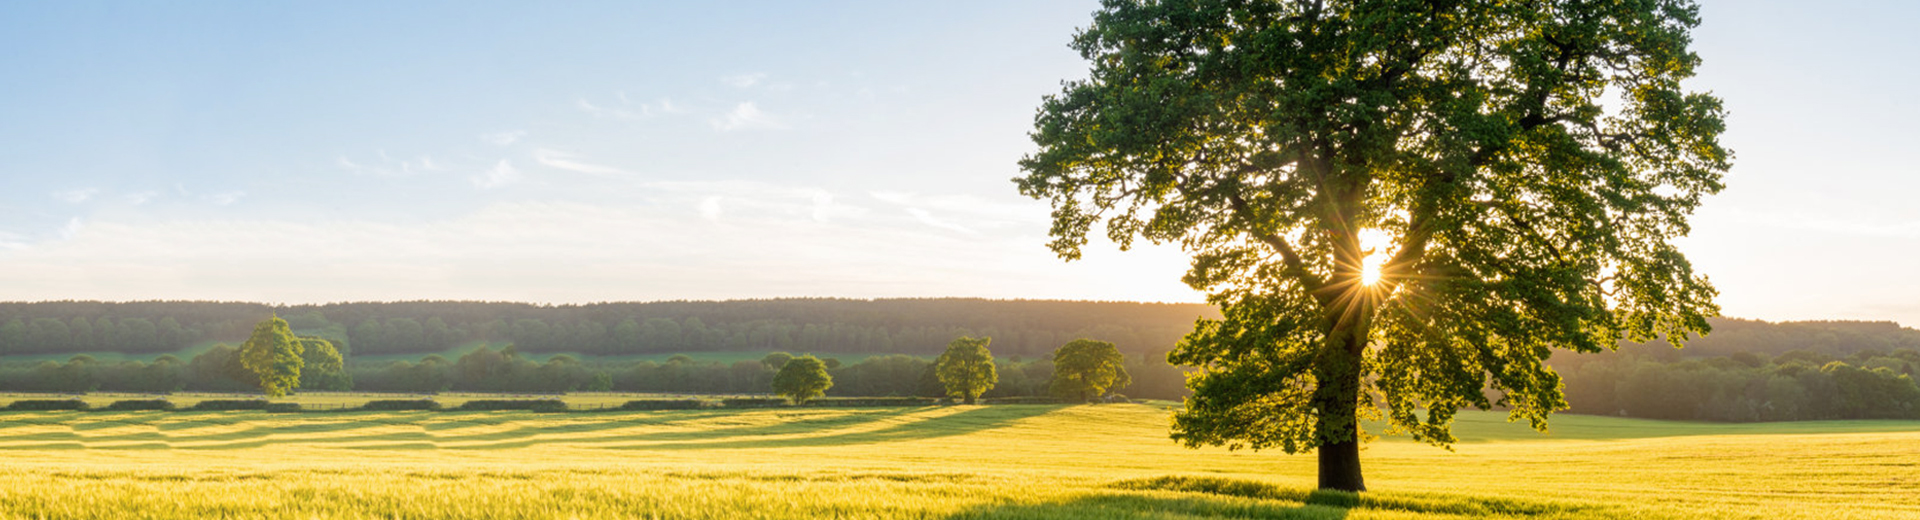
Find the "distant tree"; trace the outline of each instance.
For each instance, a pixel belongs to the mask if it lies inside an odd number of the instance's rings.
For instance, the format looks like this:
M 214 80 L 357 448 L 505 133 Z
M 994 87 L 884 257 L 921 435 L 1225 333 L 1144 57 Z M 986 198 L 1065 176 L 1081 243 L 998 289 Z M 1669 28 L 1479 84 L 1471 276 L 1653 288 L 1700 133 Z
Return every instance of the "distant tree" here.
M 241 347 L 239 357 L 244 367 L 256 376 L 259 388 L 270 397 L 281 397 L 300 385 L 301 368 L 304 364 L 301 344 L 291 331 L 286 321 L 275 315 L 256 325 L 252 335 Z
M 634 319 L 630 317 L 622 321 L 613 328 L 611 342 L 616 352 L 630 352 L 639 350 L 641 343 L 641 333 L 639 323 Z
M 77 349 L 95 349 L 99 347 L 94 335 L 94 326 L 83 317 L 75 316 L 70 321 L 69 328 L 72 334 L 71 344 Z
M 142 378 L 147 391 L 159 393 L 170 393 L 180 391 L 185 383 L 182 372 L 184 363 L 178 358 L 172 355 L 161 355 L 153 363 L 146 365 Z
M 345 391 L 352 389 L 352 375 L 345 370 L 343 357 L 330 341 L 316 337 L 298 337 L 303 365 L 300 370 L 300 387 L 312 389 L 334 391 Z
M 775 393 L 787 397 L 797 404 L 802 404 L 814 398 L 822 396 L 833 384 L 832 378 L 823 362 L 814 356 L 806 355 L 793 358 L 784 364 L 773 379 L 771 386 Z
M 98 389 L 100 383 L 95 376 L 95 368 L 99 365 L 94 357 L 84 354 L 80 354 L 71 357 L 65 364 L 60 367 L 57 378 L 59 388 L 63 391 L 70 392 L 90 392 Z
M 117 325 L 118 333 L 116 337 L 117 341 L 113 348 L 121 351 L 132 352 L 152 350 L 161 345 L 158 329 L 151 321 L 143 318 L 126 318 L 119 320 Z
M 787 352 L 773 352 L 763 357 L 761 363 L 774 370 L 779 370 L 795 357 Z
M 12 318 L 0 327 L 0 353 L 14 353 L 26 351 L 27 343 L 28 329 L 24 322 L 18 318 Z
M 1719 191 L 1732 154 L 1717 141 L 1726 124 L 1720 99 L 1681 87 L 1700 61 L 1688 48 L 1699 11 L 1693 0 L 1594 2 L 1581 0 L 1402 2 L 1339 0 L 1107 1 L 1070 45 L 1092 64 L 1090 74 L 1043 101 L 1032 136 L 1039 149 L 1021 162 L 1020 192 L 1053 203 L 1052 248 L 1065 259 L 1078 258 L 1091 235 L 1129 247 L 1137 240 L 1179 244 L 1193 259 L 1183 282 L 1205 292 L 1225 317 L 1199 321 L 1170 359 L 1199 369 L 1172 436 L 1188 446 L 1216 445 L 1317 452 L 1322 488 L 1361 492 L 1361 416 L 1383 412 L 1388 427 L 1434 445 L 1448 445 L 1455 410 L 1500 407 L 1544 432 L 1549 414 L 1567 406 L 1557 375 L 1543 363 L 1554 347 L 1580 352 L 1610 350 L 1619 339 L 1679 342 L 1708 330 L 1715 291 L 1674 244 L 1703 198 Z
M 611 375 L 604 371 L 594 371 L 590 380 L 584 388 L 585 391 L 596 392 L 605 392 L 613 390 L 613 381 Z
M 992 354 L 988 348 L 991 338 L 985 337 L 975 338 L 962 336 L 950 342 L 946 350 L 937 360 L 936 374 L 950 397 L 962 400 L 964 404 L 975 405 L 978 397 L 999 382 Z
M 1053 373 L 1049 389 L 1050 393 L 1064 400 L 1075 402 L 1086 402 L 1131 384 L 1131 378 L 1125 368 L 1125 358 L 1112 343 L 1087 339 L 1078 339 L 1064 345 L 1055 351 L 1053 359 Z
M 71 334 L 67 324 L 58 319 L 48 318 L 36 318 L 29 324 L 30 334 L 30 340 L 34 349 L 39 351 L 58 352 L 68 349 L 71 341 Z
M 240 361 L 239 350 L 232 346 L 222 343 L 213 346 L 190 359 L 183 371 L 187 380 L 182 383 L 185 388 L 202 391 L 238 391 L 250 388 L 257 388 L 258 377 L 245 368 Z

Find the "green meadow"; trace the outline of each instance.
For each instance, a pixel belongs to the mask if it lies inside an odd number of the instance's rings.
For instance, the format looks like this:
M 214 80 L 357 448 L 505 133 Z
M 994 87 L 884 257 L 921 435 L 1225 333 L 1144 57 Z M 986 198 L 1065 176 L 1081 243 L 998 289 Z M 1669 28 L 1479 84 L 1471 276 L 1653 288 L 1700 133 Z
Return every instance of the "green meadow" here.
M 1726 425 L 1560 415 L 1550 435 L 1540 435 L 1495 413 L 1464 413 L 1457 428 L 1463 441 L 1450 451 L 1388 437 L 1367 446 L 1363 456 L 1371 491 L 1357 495 L 1312 491 L 1315 467 L 1311 455 L 1181 448 L 1168 440 L 1166 405 L 1129 405 L 762 409 L 540 414 L 524 412 L 366 412 L 279 414 L 252 412 L 3 412 L 0 422 L 0 518 L 395 518 L 414 519 L 549 518 L 899 518 L 932 519 L 1009 518 L 1159 519 L 1240 518 L 1393 519 L 1491 518 L 1920 518 L 1920 422 L 1864 421 Z

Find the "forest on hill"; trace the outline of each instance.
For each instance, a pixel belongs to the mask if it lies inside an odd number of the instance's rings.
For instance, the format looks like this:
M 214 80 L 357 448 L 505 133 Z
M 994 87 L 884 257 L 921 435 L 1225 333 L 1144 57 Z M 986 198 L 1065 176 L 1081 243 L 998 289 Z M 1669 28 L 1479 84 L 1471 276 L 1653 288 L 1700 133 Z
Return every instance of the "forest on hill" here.
M 1186 395 L 1181 370 L 1166 363 L 1166 354 L 1210 307 L 1192 304 L 956 299 L 787 299 L 710 302 L 610 303 L 554 306 L 490 302 L 404 302 L 279 306 L 231 302 L 78 302 L 0 303 L 0 391 L 71 392 L 94 390 L 163 393 L 173 391 L 247 391 L 233 350 L 261 318 L 278 313 L 301 335 L 328 339 L 347 357 L 340 374 L 313 374 L 306 390 L 537 392 L 590 390 L 741 394 L 764 393 L 782 354 L 721 362 L 682 356 L 644 361 L 625 356 L 650 354 L 806 352 L 848 354 L 849 360 L 828 359 L 836 396 L 940 396 L 931 360 L 958 336 L 990 336 L 1001 381 L 986 397 L 1046 397 L 1054 349 L 1078 337 L 1113 342 L 1123 352 L 1134 383 L 1120 392 L 1133 397 L 1176 399 Z M 1781 323 L 1713 318 L 1714 332 L 1676 349 L 1664 342 L 1623 343 L 1619 351 L 1596 354 L 1556 353 L 1548 363 L 1564 381 L 1572 412 L 1670 419 L 1741 421 L 1859 418 L 1920 418 L 1920 387 L 1912 380 L 1920 366 L 1920 331 L 1885 322 L 1810 321 Z M 88 353 L 124 353 L 125 361 L 102 362 Z M 449 350 L 479 340 L 493 348 Z
M 62 302 L 0 303 L 0 356 L 81 352 L 168 353 L 205 342 L 240 342 L 257 322 L 273 313 L 287 319 L 298 333 L 327 338 L 348 355 L 434 354 L 470 340 L 510 342 L 526 353 L 575 353 L 589 356 L 726 351 L 808 351 L 934 355 L 957 336 L 993 336 L 996 354 L 1040 356 L 1073 339 L 1090 336 L 1115 343 L 1123 352 L 1137 354 L 1168 351 L 1201 316 L 1218 316 L 1210 305 L 1190 304 L 941 298 L 937 299 L 793 299 L 542 305 L 501 302 L 399 302 L 274 305 L 239 302 Z
M 504 302 L 375 302 L 285 305 L 238 302 L 89 302 L 0 302 L 0 355 L 106 352 L 158 355 L 209 342 L 239 343 L 256 323 L 273 313 L 287 319 L 300 334 L 326 337 L 348 355 L 417 354 L 439 353 L 467 341 L 512 342 L 521 352 L 608 355 L 734 351 L 803 351 L 934 355 L 957 336 L 991 336 L 998 355 L 1040 356 L 1073 339 L 1088 337 L 1113 342 L 1123 352 L 1136 355 L 1167 351 L 1191 329 L 1196 318 L 1218 316 L 1212 306 L 1197 304 L 943 298 L 931 299 L 831 299 L 826 298 L 545 305 Z M 1691 340 L 1685 349 L 1642 349 L 1656 358 L 1725 356 L 1743 352 L 1770 355 L 1800 350 L 1843 356 L 1861 352 L 1920 348 L 1920 332 L 1891 322 L 1833 321 L 1777 322 L 1715 318 L 1711 335 Z

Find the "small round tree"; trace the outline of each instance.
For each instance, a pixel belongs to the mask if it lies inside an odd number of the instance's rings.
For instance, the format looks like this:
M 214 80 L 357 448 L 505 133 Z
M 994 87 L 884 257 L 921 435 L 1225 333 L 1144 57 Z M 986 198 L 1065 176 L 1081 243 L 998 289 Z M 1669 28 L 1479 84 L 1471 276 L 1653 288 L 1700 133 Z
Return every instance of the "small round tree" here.
M 245 369 L 255 375 L 262 391 L 271 397 L 280 397 L 299 386 L 300 372 L 305 363 L 302 358 L 303 348 L 286 321 L 276 315 L 257 324 L 251 336 L 243 345 L 239 353 L 240 360 Z
M 298 341 L 302 349 L 301 356 L 303 361 L 299 386 L 318 390 L 341 391 L 350 390 L 352 386 L 352 377 L 344 368 L 344 358 L 330 340 L 316 337 L 299 337 Z
M 1062 346 L 1054 353 L 1054 371 L 1050 387 L 1050 392 L 1060 399 L 1075 402 L 1087 402 L 1110 391 L 1128 386 L 1131 382 L 1130 377 L 1124 367 L 1124 358 L 1112 343 L 1088 339 L 1077 339 Z
M 992 355 L 987 347 L 992 339 L 987 337 L 975 338 L 963 336 L 950 342 L 945 352 L 938 358 L 936 372 L 948 395 L 970 405 L 975 404 L 979 396 L 997 384 L 998 378 Z
M 805 355 L 788 360 L 775 376 L 771 386 L 776 393 L 790 399 L 796 404 L 801 404 L 823 395 L 832 385 L 832 379 L 824 362 L 811 355 Z

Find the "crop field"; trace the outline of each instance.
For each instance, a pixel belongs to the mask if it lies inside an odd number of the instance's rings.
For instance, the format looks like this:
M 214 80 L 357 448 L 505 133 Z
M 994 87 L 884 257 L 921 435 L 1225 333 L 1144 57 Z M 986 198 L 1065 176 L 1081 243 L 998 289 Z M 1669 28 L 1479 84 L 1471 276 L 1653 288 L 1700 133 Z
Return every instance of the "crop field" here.
M 313 409 L 354 408 L 375 400 L 393 400 L 432 399 L 448 407 L 456 407 L 470 400 L 517 399 L 559 399 L 576 408 L 616 407 L 630 400 L 681 399 L 690 397 L 685 395 L 618 392 L 578 392 L 563 394 L 516 394 L 448 392 L 432 394 L 357 392 L 304 392 L 270 400 L 277 403 L 295 403 Z M 120 400 L 165 399 L 184 409 L 205 400 L 251 400 L 264 398 L 261 394 L 245 394 L 182 392 L 162 395 L 154 394 L 97 392 L 76 395 L 64 394 L 0 393 L 0 407 L 19 400 L 78 399 L 94 407 L 103 407 Z M 736 397 L 770 397 L 769 393 L 750 396 L 700 395 L 705 398 Z
M 1087 519 L 1210 518 L 1431 519 L 1453 518 L 1920 518 L 1920 423 L 1887 421 L 1722 425 L 1558 416 L 1553 435 L 1539 435 L 1494 413 L 1465 413 L 1458 428 L 1463 440 L 1453 452 L 1388 437 L 1363 452 L 1370 491 L 1359 495 L 1312 492 L 1315 459 L 1308 455 L 1181 448 L 1166 439 L 1167 408 L 1153 405 L 1044 406 L 1007 405 L 978 407 L 831 408 L 539 414 L 524 412 L 365 412 L 298 414 L 246 412 L 0 412 L 0 518 L 676 518 L 1083 518 Z

